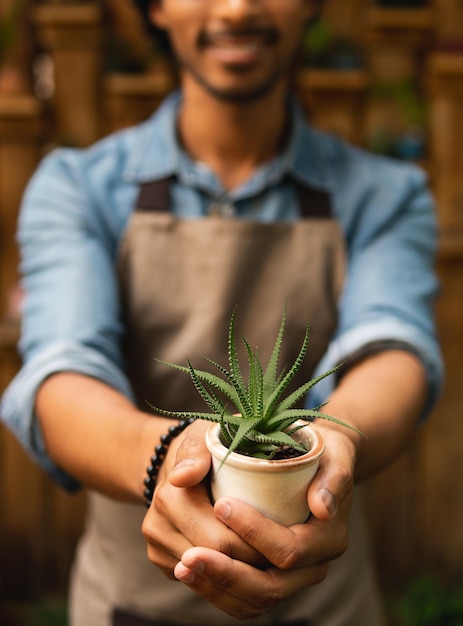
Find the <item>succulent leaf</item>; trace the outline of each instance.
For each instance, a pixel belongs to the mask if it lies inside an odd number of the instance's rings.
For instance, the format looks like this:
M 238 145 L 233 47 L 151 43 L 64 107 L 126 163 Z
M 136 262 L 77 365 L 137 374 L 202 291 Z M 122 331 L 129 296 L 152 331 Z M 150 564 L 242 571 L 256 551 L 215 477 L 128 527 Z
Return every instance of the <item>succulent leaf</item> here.
M 218 389 L 228 397 L 230 398 L 235 405 L 238 400 L 238 397 L 234 387 L 223 378 L 206 371 L 195 368 L 195 370 L 197 377 Z M 190 370 L 189 367 L 183 366 L 177 364 L 164 361 L 159 359 L 154 359 L 157 361 L 172 368 L 185 373 L 190 374 Z M 211 364 L 219 370 L 222 375 L 228 378 L 229 374 L 226 369 L 213 361 L 204 357 Z
M 312 379 L 301 386 L 296 390 L 281 401 L 278 406 L 278 412 L 282 411 L 293 406 L 304 396 L 308 393 L 307 392 L 319 382 L 330 375 L 334 373 L 341 368 L 343 364 L 341 362 L 340 364 Z
M 212 412 L 180 411 L 169 411 L 157 408 L 148 403 L 151 408 L 160 414 L 172 417 L 191 417 L 219 423 L 222 441 L 228 449 L 224 461 L 232 451 L 260 458 L 272 459 L 284 450 L 291 447 L 298 453 L 307 452 L 304 444 L 295 441 L 291 436 L 306 425 L 299 422 L 310 423 L 317 419 L 324 419 L 348 428 L 364 436 L 358 429 L 319 410 L 325 405 L 310 409 L 292 408 L 316 384 L 339 369 L 339 365 L 304 383 L 291 393 L 284 395 L 289 385 L 301 368 L 308 349 L 310 327 L 307 323 L 301 348 L 292 366 L 286 371 L 277 372 L 286 321 L 287 312 L 285 304 L 280 325 L 267 366 L 264 371 L 257 349 L 254 352 L 246 337 L 242 338 L 246 352 L 248 369 L 247 384 L 239 362 L 235 331 L 236 308 L 231 317 L 228 332 L 228 369 L 204 356 L 207 362 L 218 371 L 220 375 L 194 368 L 189 360 L 187 367 L 161 361 L 170 367 L 189 374 L 197 391 Z M 228 410 L 226 399 L 230 401 L 236 411 Z M 218 392 L 225 397 L 219 398 Z
M 284 331 L 286 323 L 287 306 L 285 301 L 281 322 L 272 352 L 264 376 L 264 389 L 267 398 L 270 395 L 277 385 L 278 374 L 277 373 L 278 363 L 280 354 Z
M 241 422 L 236 432 L 224 458 L 221 463 L 220 468 L 226 460 L 229 455 L 239 447 L 241 443 L 246 437 L 249 432 L 255 427 L 258 420 L 251 418 L 244 418 Z
M 230 369 L 229 380 L 236 391 L 239 399 L 239 407 L 243 415 L 248 416 L 252 414 L 252 405 L 250 404 L 248 391 L 245 384 L 240 368 L 236 344 L 235 333 L 235 322 L 236 308 L 232 315 L 229 327 L 228 348 L 229 365 Z
M 295 361 L 290 369 L 282 379 L 269 397 L 266 407 L 266 417 L 271 416 L 274 412 L 279 399 L 295 376 L 299 370 L 304 360 L 307 351 L 310 329 L 309 324 L 307 324 L 304 339 L 299 353 Z
M 323 419 L 337 424 L 356 432 L 364 437 L 364 433 L 353 426 L 339 419 L 322 412 L 312 409 L 287 409 L 282 415 L 292 419 L 291 421 L 293 422 L 300 419 L 308 422 L 312 422 L 316 419 Z

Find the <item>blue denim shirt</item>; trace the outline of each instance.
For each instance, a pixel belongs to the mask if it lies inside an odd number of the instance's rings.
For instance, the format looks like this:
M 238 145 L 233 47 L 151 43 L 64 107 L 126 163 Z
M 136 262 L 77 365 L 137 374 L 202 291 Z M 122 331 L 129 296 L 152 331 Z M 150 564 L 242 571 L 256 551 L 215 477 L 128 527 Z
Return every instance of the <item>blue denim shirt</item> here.
M 434 329 L 433 302 L 439 287 L 433 269 L 436 242 L 436 218 L 425 175 L 418 168 L 368 154 L 308 126 L 296 103 L 292 103 L 292 131 L 285 149 L 277 158 L 257 169 L 249 181 L 227 194 L 214 174 L 204 164 L 192 162 L 180 148 L 176 136 L 176 113 L 181 95 L 174 92 L 150 119 L 135 127 L 115 133 L 87 149 L 58 149 L 44 159 L 26 190 L 20 215 L 18 235 L 22 258 L 21 265 L 26 295 L 20 348 L 24 365 L 2 397 L 1 417 L 33 457 L 64 486 L 71 489 L 78 485 L 48 459 L 34 413 L 36 390 L 48 375 L 63 370 L 80 372 L 102 380 L 131 397 L 131 386 L 125 375 L 120 345 L 122 330 L 117 280 L 114 269 L 118 246 L 132 212 L 139 185 L 145 181 L 176 175 L 171 189 L 173 213 L 185 219 L 202 218 L 214 203 L 242 219 L 270 221 L 298 219 L 298 204 L 287 174 L 331 194 L 333 209 L 346 237 L 348 268 L 339 307 L 339 326 L 317 371 L 322 372 L 376 341 L 397 341 L 421 357 L 429 379 L 429 396 L 424 415 L 433 405 L 442 382 L 442 363 Z M 308 401 L 312 406 L 323 402 L 331 391 L 334 377 L 329 377 L 317 386 Z

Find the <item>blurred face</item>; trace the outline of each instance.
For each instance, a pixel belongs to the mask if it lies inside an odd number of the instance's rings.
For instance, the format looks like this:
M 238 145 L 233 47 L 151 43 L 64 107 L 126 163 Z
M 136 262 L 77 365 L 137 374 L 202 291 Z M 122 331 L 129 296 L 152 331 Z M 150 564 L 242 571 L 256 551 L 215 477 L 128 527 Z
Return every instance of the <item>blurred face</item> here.
M 311 0 L 153 0 L 150 17 L 157 26 L 166 30 L 180 65 L 185 88 L 191 80 L 215 97 L 232 102 L 249 102 L 265 95 L 286 78 L 296 55 L 306 21 L 314 11 L 315 2 Z

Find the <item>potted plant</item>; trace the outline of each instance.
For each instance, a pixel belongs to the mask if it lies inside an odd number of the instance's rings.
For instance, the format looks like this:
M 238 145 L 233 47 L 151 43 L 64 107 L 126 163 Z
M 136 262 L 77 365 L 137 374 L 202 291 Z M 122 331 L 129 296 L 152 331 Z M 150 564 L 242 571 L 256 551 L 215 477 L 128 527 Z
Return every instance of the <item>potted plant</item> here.
M 214 501 L 223 496 L 233 496 L 251 504 L 267 516 L 285 525 L 304 522 L 310 514 L 307 501 L 308 487 L 317 470 L 325 445 L 322 434 L 308 425 L 316 419 L 325 419 L 360 432 L 353 427 L 321 411 L 322 406 L 311 410 L 293 407 L 319 381 L 335 372 L 339 366 L 309 380 L 289 394 L 288 387 L 303 363 L 309 340 L 309 324 L 307 324 L 303 343 L 296 359 L 288 371 L 278 372 L 278 362 L 286 321 L 286 306 L 269 361 L 264 370 L 257 350 L 253 351 L 247 339 L 243 337 L 248 363 L 248 375 L 246 381 L 238 356 L 235 334 L 235 311 L 231 317 L 228 336 L 228 369 L 205 357 L 209 364 L 218 371 L 219 375 L 194 368 L 189 361 L 187 366 L 163 362 L 170 367 L 189 374 L 198 392 L 212 412 L 170 411 L 149 405 L 156 411 L 169 417 L 201 419 L 213 422 L 206 434 L 206 444 L 212 456 L 211 490 Z

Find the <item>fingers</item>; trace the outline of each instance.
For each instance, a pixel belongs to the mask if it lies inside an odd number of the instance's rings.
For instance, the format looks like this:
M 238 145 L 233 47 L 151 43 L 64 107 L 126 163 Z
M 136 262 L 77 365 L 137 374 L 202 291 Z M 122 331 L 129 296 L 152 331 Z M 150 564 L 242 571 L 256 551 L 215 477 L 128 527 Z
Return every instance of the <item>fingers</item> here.
M 308 495 L 308 502 L 312 515 L 318 519 L 327 521 L 335 518 L 338 513 L 344 506 L 346 501 L 350 503 L 352 497 L 355 457 L 354 449 L 349 438 L 335 431 L 325 429 L 323 433 L 326 443 L 325 452 L 320 462 L 319 469 L 309 488 Z
M 340 436 L 333 434 L 333 452 L 327 452 L 307 495 L 313 513 L 307 524 L 298 524 L 286 528 L 263 516 L 253 508 L 238 500 L 231 498 L 220 499 L 213 508 L 209 498 L 208 483 L 205 479 L 210 469 L 210 457 L 204 445 L 204 435 L 193 423 L 170 451 L 170 458 L 162 469 L 158 486 L 143 526 L 143 531 L 148 543 L 148 557 L 169 576 L 183 582 L 204 599 L 221 610 L 239 619 L 245 619 L 259 616 L 300 590 L 324 580 L 329 562 L 343 553 L 347 546 L 347 525 L 352 495 L 352 470 L 354 463 L 352 451 Z
M 247 564 L 214 551 L 202 548 L 194 548 L 187 551 L 175 568 L 174 573 L 175 577 L 186 584 L 194 591 L 219 609 L 239 619 L 255 618 L 271 609 L 300 589 L 320 582 L 326 577 L 327 567 L 323 565 L 284 572 L 272 568 L 265 570 L 256 569 Z
M 328 522 L 316 519 L 312 516 L 306 524 L 297 524 L 287 528 L 263 516 L 259 512 L 240 501 L 232 498 L 218 500 L 214 508 L 216 515 L 247 543 L 260 553 L 275 567 L 284 571 L 288 571 L 303 567 L 308 567 L 333 560 L 341 555 L 347 547 L 347 538 L 348 503 L 347 499 L 340 514 Z
M 217 519 L 212 514 L 212 507 L 206 486 L 202 482 L 209 470 L 210 456 L 204 454 L 204 436 L 198 433 L 198 429 L 193 423 L 171 445 L 159 473 L 152 503 L 144 519 L 142 526 L 142 533 L 147 543 L 147 554 L 150 561 L 161 569 L 168 577 L 173 578 L 172 572 L 182 553 L 195 544 L 195 520 L 207 519 L 207 525 L 218 525 Z M 175 487 L 170 480 L 170 475 L 174 476 L 173 483 L 178 482 L 180 486 L 189 487 L 183 489 Z
M 147 555 L 150 561 L 161 569 L 169 578 L 173 578 L 173 569 L 183 553 L 194 545 L 181 526 L 182 519 L 188 527 L 189 520 L 185 520 L 181 512 L 191 513 L 203 510 L 206 506 L 210 514 L 211 506 L 203 487 L 186 490 L 180 498 L 175 499 L 174 494 L 169 496 L 169 490 L 161 487 L 155 491 L 155 496 L 142 524 L 142 533 L 147 543 Z
M 329 562 L 342 554 L 347 546 L 347 525 L 353 490 L 354 453 L 348 443 L 338 433 L 328 434 L 332 440 L 309 490 L 308 499 L 312 514 L 307 523 L 284 527 L 263 516 L 253 508 L 234 498 L 222 498 L 212 508 L 206 477 L 210 468 L 210 456 L 204 445 L 203 425 L 192 424 L 172 447 L 160 474 L 160 480 L 143 526 L 143 532 L 148 542 L 148 555 L 167 575 L 183 582 L 204 599 L 221 610 L 239 619 L 256 618 L 303 588 L 319 583 L 326 575 Z
M 340 556 L 346 550 L 348 543 L 348 522 L 353 494 L 353 471 L 355 460 L 355 452 L 349 439 L 335 430 L 324 432 L 327 443 L 326 450 L 317 473 L 309 488 L 308 501 L 312 514 L 306 524 L 297 524 L 287 528 L 281 526 L 259 514 L 256 510 L 233 498 L 220 499 L 215 505 L 215 512 L 218 518 L 258 552 L 262 554 L 274 567 L 284 571 L 326 563 Z
M 158 477 L 158 483 L 153 496 L 153 500 L 142 525 L 142 532 L 147 544 L 148 559 L 160 568 L 170 577 L 175 566 L 185 551 L 193 546 L 204 546 L 224 553 L 230 556 L 263 567 L 266 563 L 265 559 L 215 516 L 209 495 L 208 483 L 205 479 L 210 468 L 210 455 L 205 448 L 201 425 L 192 424 L 172 443 Z
M 186 429 L 183 437 L 179 439 L 174 462 L 168 474 L 168 479 L 175 487 L 191 487 L 201 482 L 207 475 L 210 469 L 211 461 L 210 454 L 206 447 L 204 434 L 209 424 L 203 422 L 199 423 L 195 422 Z

